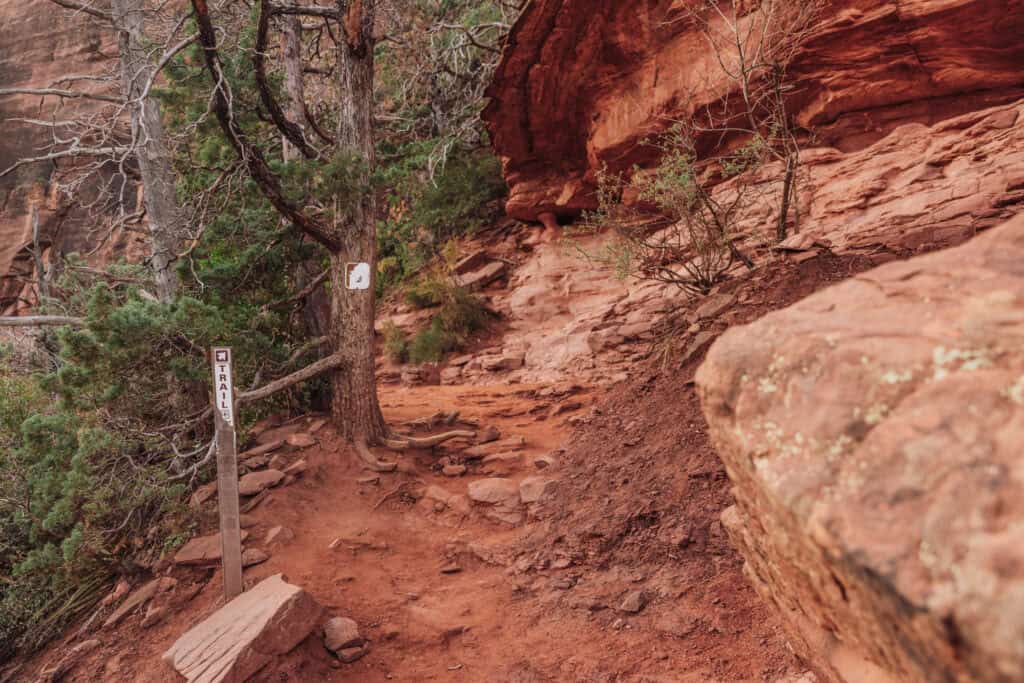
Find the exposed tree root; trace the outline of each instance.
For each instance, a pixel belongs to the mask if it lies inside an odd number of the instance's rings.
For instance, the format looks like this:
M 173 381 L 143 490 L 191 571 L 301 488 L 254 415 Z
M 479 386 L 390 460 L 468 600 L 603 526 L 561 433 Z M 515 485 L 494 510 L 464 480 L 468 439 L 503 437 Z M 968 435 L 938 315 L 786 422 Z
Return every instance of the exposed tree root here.
M 429 449 L 455 438 L 464 438 L 471 439 L 476 437 L 476 432 L 461 430 L 456 430 L 440 434 L 427 437 L 411 437 L 395 435 L 382 440 L 382 445 L 392 450 L 404 450 L 409 448 L 422 449 Z
M 397 463 L 384 461 L 377 459 L 375 455 L 371 452 L 364 439 L 355 439 L 354 445 L 362 463 L 369 469 L 376 472 L 394 472 L 397 468 Z

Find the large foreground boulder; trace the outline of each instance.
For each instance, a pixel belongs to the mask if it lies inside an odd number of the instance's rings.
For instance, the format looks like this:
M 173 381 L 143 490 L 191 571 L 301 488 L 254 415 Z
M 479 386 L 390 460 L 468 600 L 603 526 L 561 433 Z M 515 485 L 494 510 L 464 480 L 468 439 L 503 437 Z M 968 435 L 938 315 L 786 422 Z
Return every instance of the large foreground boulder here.
M 266 578 L 253 588 L 232 600 L 212 615 L 180 637 L 164 655 L 164 659 L 190 683 L 242 683 L 278 656 L 291 651 L 315 629 L 322 615 L 322 608 L 309 594 L 299 587 L 286 583 L 279 574 Z
M 958 248 L 881 267 L 721 337 L 696 378 L 713 437 L 735 487 L 736 503 L 722 519 L 746 560 L 746 570 L 758 590 L 787 620 L 794 646 L 830 681 L 1024 682 L 1024 215 Z

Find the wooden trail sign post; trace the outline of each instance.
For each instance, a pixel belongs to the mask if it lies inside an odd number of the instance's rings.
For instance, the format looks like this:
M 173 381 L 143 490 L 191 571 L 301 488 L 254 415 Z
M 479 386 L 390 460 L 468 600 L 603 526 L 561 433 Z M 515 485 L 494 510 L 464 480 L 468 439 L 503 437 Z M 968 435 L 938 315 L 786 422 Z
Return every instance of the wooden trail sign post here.
M 216 433 L 216 452 L 220 530 L 225 597 L 229 601 L 243 592 L 238 479 L 231 350 L 227 348 L 215 347 L 211 350 L 214 385 L 214 414 Z

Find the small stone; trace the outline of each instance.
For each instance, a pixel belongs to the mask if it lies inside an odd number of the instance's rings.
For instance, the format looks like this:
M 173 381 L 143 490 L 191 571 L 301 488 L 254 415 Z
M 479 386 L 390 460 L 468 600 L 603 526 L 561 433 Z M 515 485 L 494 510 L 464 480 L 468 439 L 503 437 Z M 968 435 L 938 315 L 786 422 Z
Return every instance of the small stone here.
M 308 462 L 304 459 L 300 459 L 285 468 L 284 473 L 288 475 L 296 476 L 304 472 L 308 469 Z
M 320 418 L 310 423 L 309 430 L 310 433 L 317 433 L 327 424 L 327 420 L 324 418 Z
M 248 468 L 249 470 L 253 470 L 266 468 L 269 462 L 269 458 L 266 456 L 255 456 L 241 462 L 241 466 Z
M 269 546 L 275 543 L 284 543 L 294 539 L 294 533 L 287 527 L 279 525 L 274 527 L 273 527 L 267 532 L 264 543 L 265 545 Z
M 442 471 L 445 476 L 452 477 L 458 477 L 464 475 L 467 471 L 466 466 L 462 465 L 449 465 L 444 467 Z
M 198 565 L 213 564 L 220 561 L 222 551 L 220 533 L 193 539 L 180 548 L 174 557 L 174 563 L 178 565 Z M 247 530 L 241 530 L 241 540 L 245 541 L 249 534 Z
M 524 504 L 536 503 L 554 491 L 556 484 L 555 480 L 549 479 L 542 477 L 529 477 L 520 482 L 520 493 L 521 499 Z
M 277 454 L 271 458 L 268 464 L 269 469 L 276 470 L 284 470 L 288 466 L 289 460 L 282 454 Z
M 312 447 L 318 443 L 315 437 L 308 433 L 302 432 L 298 432 L 287 437 L 287 443 L 291 446 L 299 449 Z
M 328 650 L 336 653 L 345 649 L 360 648 L 365 642 L 359 631 L 358 624 L 352 619 L 345 617 L 333 617 L 324 624 L 324 643 Z
M 251 528 L 259 523 L 257 519 L 253 515 L 245 514 L 240 514 L 239 518 L 239 522 L 240 528 Z
M 455 562 L 450 562 L 441 567 L 440 572 L 443 574 L 452 574 L 461 572 L 462 568 Z
M 238 455 L 239 461 L 248 461 L 254 458 L 265 456 L 270 453 L 280 448 L 285 444 L 284 440 L 278 439 L 246 451 Z
M 472 292 L 482 289 L 496 280 L 504 276 L 507 271 L 507 265 L 502 261 L 493 261 L 471 272 L 456 275 L 455 280 L 458 285 Z
M 363 657 L 367 652 L 364 647 L 356 647 L 354 648 L 346 648 L 336 653 L 341 661 L 347 663 L 352 663 Z
M 510 501 L 518 501 L 519 495 L 519 487 L 514 480 L 504 478 L 488 478 L 472 482 L 468 488 L 468 497 L 475 502 L 494 504 L 506 503 Z
M 492 426 L 489 426 L 479 432 L 476 439 L 476 444 L 484 444 L 493 442 L 499 440 L 501 435 L 500 431 L 496 428 Z
M 284 473 L 276 469 L 270 469 L 262 471 L 250 473 L 242 477 L 239 481 L 239 494 L 245 496 L 252 496 L 257 494 L 268 488 L 274 487 L 281 483 L 285 476 Z
M 250 548 L 243 551 L 241 558 L 243 568 L 245 568 L 266 562 L 269 558 L 269 555 L 265 552 L 256 548 Z
M 495 453 L 484 458 L 482 462 L 486 473 L 490 474 L 494 473 L 509 472 L 517 469 L 521 466 L 523 457 L 521 453 Z
M 117 625 L 123 618 L 127 616 L 137 608 L 149 601 L 157 592 L 160 585 L 160 580 L 154 580 L 147 583 L 129 595 L 125 600 L 107 619 L 104 623 L 104 629 Z
M 101 602 L 101 606 L 106 606 L 118 600 L 129 592 L 131 588 L 130 584 L 125 579 L 121 579 L 117 583 L 115 587 Z
M 535 468 L 542 470 L 554 467 L 556 465 L 557 461 L 555 457 L 551 455 L 545 454 L 537 457 L 533 459 L 533 464 Z
M 213 497 L 217 491 L 217 482 L 214 481 L 197 488 L 190 498 L 189 505 L 194 509 L 200 508 L 205 502 Z
M 701 306 L 696 310 L 695 315 L 697 319 L 709 318 L 713 318 L 717 316 L 733 305 L 736 301 L 735 295 L 719 293 L 707 298 Z
M 161 621 L 166 614 L 166 608 L 154 606 L 150 606 L 147 611 L 141 623 L 141 628 L 149 628 Z
M 645 592 L 641 590 L 629 592 L 625 597 L 619 607 L 619 611 L 630 613 L 638 613 L 647 605 L 648 598 Z
M 357 484 L 362 485 L 374 485 L 379 484 L 380 480 L 380 476 L 369 476 L 357 479 Z

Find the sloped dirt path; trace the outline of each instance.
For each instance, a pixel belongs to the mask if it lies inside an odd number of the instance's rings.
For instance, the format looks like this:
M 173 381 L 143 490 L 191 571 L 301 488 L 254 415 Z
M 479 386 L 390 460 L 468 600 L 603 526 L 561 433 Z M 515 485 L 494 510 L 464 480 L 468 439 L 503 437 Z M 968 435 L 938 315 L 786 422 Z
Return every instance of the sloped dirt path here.
M 440 453 L 410 453 L 401 458 L 400 473 L 376 477 L 360 469 L 327 425 L 316 432 L 317 445 L 285 454 L 287 461 L 306 460 L 309 468 L 291 484 L 276 489 L 250 514 L 254 521 L 247 546 L 265 549 L 271 559 L 245 571 L 247 582 L 279 573 L 310 591 L 331 613 L 353 617 L 371 643 L 369 654 L 357 662 L 342 665 L 329 656 L 318 637 L 311 637 L 278 666 L 261 672 L 258 681 L 702 681 L 777 680 L 796 668 L 768 615 L 741 577 L 735 559 L 723 565 L 720 547 L 706 557 L 712 578 L 692 605 L 685 587 L 658 592 L 672 581 L 673 572 L 651 575 L 648 568 L 615 559 L 595 567 L 582 558 L 531 563 L 533 548 L 523 542 L 544 525 L 545 507 L 536 507 L 524 525 L 514 527 L 490 520 L 475 506 L 466 514 L 438 500 L 438 487 L 452 495 L 465 494 L 469 482 L 487 477 L 480 461 L 471 461 L 466 476 L 448 477 L 435 470 Z M 508 437 L 525 437 L 524 458 L 516 464 L 499 463 L 500 473 L 516 480 L 540 473 L 553 478 L 565 474 L 559 450 L 576 423 L 587 423 L 605 392 L 580 387 L 563 397 L 537 397 L 548 388 L 517 385 L 384 388 L 381 402 L 393 424 L 455 409 Z M 221 593 L 220 570 L 172 569 L 178 583 L 169 616 L 153 627 L 141 629 L 144 607 L 115 628 L 93 634 L 103 643 L 65 679 L 73 681 L 177 681 L 159 656 L 182 633 L 218 607 Z M 623 598 L 642 584 L 648 588 L 647 603 L 637 614 L 618 610 Z M 315 415 L 264 433 L 264 441 L 307 429 L 319 420 Z M 709 593 L 720 593 L 721 615 L 699 614 Z M 531 459 L 550 453 L 555 464 L 539 471 Z M 287 530 L 267 545 L 267 532 L 279 525 Z M 608 496 L 628 504 L 629 486 Z M 569 409 L 552 417 L 562 404 Z M 582 509 L 594 502 L 578 501 Z

